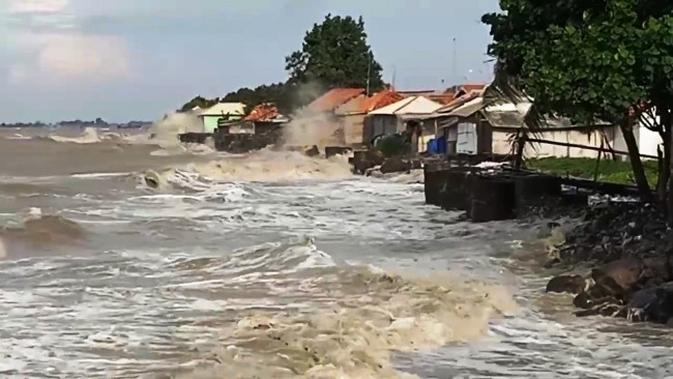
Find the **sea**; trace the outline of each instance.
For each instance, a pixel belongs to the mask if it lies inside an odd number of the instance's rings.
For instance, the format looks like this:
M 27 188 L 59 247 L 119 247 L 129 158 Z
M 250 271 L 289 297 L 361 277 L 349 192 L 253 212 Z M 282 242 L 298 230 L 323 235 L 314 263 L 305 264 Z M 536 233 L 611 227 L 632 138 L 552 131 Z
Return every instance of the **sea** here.
M 671 359 L 673 340 L 670 329 L 647 324 L 631 325 L 613 318 L 574 318 L 571 297 L 543 293 L 550 274 L 542 269 L 548 243 L 547 219 L 471 224 L 459 213 L 425 205 L 422 172 L 382 177 L 353 176 L 345 157 L 308 157 L 296 151 L 269 149 L 242 155 L 219 153 L 206 146 L 180 146 L 173 137 L 160 138 L 156 131 L 2 129 L 0 139 L 0 378 L 355 378 L 673 378 Z

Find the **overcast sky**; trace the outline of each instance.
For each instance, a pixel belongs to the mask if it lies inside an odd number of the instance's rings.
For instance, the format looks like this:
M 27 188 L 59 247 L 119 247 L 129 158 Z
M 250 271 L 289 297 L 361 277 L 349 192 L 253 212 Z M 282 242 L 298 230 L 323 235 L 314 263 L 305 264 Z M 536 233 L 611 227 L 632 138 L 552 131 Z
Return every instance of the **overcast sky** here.
M 0 0 L 0 121 L 50 121 L 68 119 L 92 119 L 99 116 L 111 121 L 152 120 L 177 107 L 195 95 L 220 96 L 238 88 L 285 80 L 284 57 L 300 47 L 305 32 L 328 13 L 365 17 L 370 42 L 377 58 L 384 68 L 384 79 L 391 82 L 394 71 L 398 89 L 438 89 L 458 81 L 485 81 L 490 79 L 492 70 L 485 53 L 489 38 L 488 29 L 480 23 L 481 14 L 497 10 L 498 0 L 143 0 Z M 456 40 L 456 67 L 452 68 L 454 36 Z

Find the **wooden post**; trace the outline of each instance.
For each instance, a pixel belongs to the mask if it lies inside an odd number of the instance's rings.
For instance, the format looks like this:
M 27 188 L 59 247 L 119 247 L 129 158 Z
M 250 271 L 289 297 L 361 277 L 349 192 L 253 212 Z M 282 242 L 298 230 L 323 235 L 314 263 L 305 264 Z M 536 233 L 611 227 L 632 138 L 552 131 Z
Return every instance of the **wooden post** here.
M 517 133 L 517 148 L 515 165 L 515 169 L 520 170 L 522 166 L 523 162 L 523 158 L 526 142 L 527 144 L 527 137 L 526 132 L 521 128 Z
M 602 141 L 601 144 L 601 151 L 598 152 L 598 154 L 595 168 L 594 175 L 594 182 L 596 182 L 598 181 L 599 171 L 600 164 L 602 155 L 603 154 L 602 150 L 604 147 L 604 141 Z

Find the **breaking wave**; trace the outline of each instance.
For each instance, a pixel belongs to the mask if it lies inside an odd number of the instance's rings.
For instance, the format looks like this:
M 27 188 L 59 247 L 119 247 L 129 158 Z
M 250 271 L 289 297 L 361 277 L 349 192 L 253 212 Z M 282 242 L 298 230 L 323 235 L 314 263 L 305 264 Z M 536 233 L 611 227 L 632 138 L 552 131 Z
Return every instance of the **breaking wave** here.
M 409 352 L 438 347 L 454 342 L 466 342 L 481 338 L 488 330 L 492 318 L 515 313 L 517 306 L 511 294 L 503 287 L 438 275 L 420 279 L 387 273 L 374 267 L 352 266 L 337 266 L 329 255 L 319 250 L 310 242 L 304 246 L 292 246 L 285 249 L 268 245 L 247 249 L 231 257 L 217 269 L 237 269 L 237 276 L 230 281 L 239 286 L 247 280 L 264 283 L 277 282 L 278 298 L 300 296 L 305 300 L 300 306 L 290 303 L 286 308 L 270 307 L 267 311 L 256 307 L 237 313 L 238 317 L 219 331 L 222 348 L 196 362 L 197 371 L 182 374 L 181 378 L 221 378 L 226 372 L 227 378 L 271 377 L 276 378 L 398 378 L 406 376 L 393 368 L 392 355 L 395 351 Z M 178 262 L 179 267 L 202 270 L 215 262 L 202 260 Z
M 170 169 L 162 171 L 149 171 L 144 174 L 143 178 L 146 185 L 154 189 L 189 188 L 200 191 L 208 189 L 215 182 L 288 182 L 312 179 L 322 180 L 345 179 L 352 177 L 351 168 L 345 158 L 337 156 L 328 159 L 309 157 L 297 152 L 261 150 L 244 156 L 234 156 L 202 163 L 196 163 L 183 167 Z
M 5 136 L 4 139 L 9 140 L 29 140 L 33 138 L 34 137 L 26 136 L 25 136 L 19 133 L 14 133 L 13 135 L 9 136 Z
M 86 231 L 77 223 L 61 216 L 55 215 L 42 215 L 41 210 L 34 207 L 28 211 L 21 225 L 17 226 L 7 226 L 0 228 L 0 253 L 3 253 L 0 258 L 5 258 L 8 254 L 8 245 L 14 245 L 19 244 L 33 248 L 46 248 L 56 246 L 71 246 L 85 241 L 87 237 Z
M 96 129 L 91 127 L 86 127 L 80 136 L 72 137 L 68 137 L 56 135 L 50 135 L 48 138 L 53 141 L 62 143 L 66 143 L 87 144 L 99 143 L 103 140 L 99 135 L 99 133 Z

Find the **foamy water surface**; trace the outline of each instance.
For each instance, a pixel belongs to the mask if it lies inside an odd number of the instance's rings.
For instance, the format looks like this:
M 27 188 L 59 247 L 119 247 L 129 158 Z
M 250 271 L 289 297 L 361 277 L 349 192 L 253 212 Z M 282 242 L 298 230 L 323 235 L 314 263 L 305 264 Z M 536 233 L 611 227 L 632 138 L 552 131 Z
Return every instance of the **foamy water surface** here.
M 411 176 L 389 180 L 351 177 L 344 161 L 307 158 L 294 153 L 264 152 L 248 156 L 204 155 L 155 155 L 156 147 L 118 145 L 112 150 L 110 143 L 18 139 L 12 130 L 11 139 L 0 141 L 3 153 L 19 158 L 26 147 L 39 144 L 45 155 L 58 157 L 68 150 L 72 164 L 68 169 L 26 156 L 22 168 L 0 168 L 0 215 L 3 258 L 0 262 L 0 377 L 126 378 L 337 378 L 513 378 L 646 378 L 671 376 L 668 363 L 671 343 L 667 331 L 650 326 L 627 327 L 620 321 L 569 317 L 569 298 L 543 295 L 545 280 L 511 254 L 541 247 L 516 241 L 536 239 L 537 225 L 508 222 L 475 225 L 461 221 L 460 215 L 424 205 L 423 187 Z M 96 160 L 96 151 L 108 159 Z

